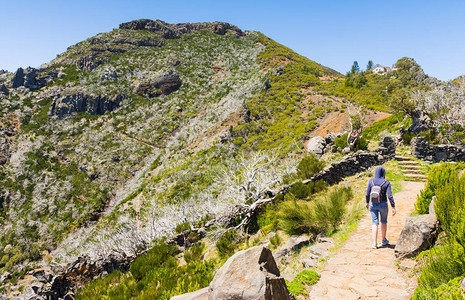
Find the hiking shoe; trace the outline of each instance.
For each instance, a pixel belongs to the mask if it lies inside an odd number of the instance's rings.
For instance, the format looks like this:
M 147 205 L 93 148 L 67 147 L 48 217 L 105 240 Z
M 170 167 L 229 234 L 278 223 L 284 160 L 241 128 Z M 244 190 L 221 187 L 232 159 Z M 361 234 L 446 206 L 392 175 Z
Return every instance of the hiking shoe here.
M 375 243 L 373 243 L 372 246 L 373 249 L 377 249 L 377 244 Z
M 389 244 L 389 240 L 386 238 L 382 240 L 382 246 L 385 246 Z

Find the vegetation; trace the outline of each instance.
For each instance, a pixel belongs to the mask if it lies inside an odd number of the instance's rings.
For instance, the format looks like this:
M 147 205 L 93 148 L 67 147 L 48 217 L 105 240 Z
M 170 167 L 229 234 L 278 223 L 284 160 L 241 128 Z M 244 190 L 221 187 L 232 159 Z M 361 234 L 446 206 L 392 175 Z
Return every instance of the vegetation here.
M 465 169 L 465 163 L 442 163 L 434 166 L 430 169 L 428 174 L 427 183 L 425 189 L 421 190 L 419 195 L 417 196 L 417 200 L 415 204 L 415 209 L 417 213 L 421 214 L 425 214 L 429 213 L 429 206 L 431 202 L 433 196 L 435 196 L 440 189 L 451 184 L 451 180 L 456 177 L 459 170 Z
M 462 299 L 458 287 L 465 274 L 465 213 L 464 209 L 465 203 L 465 177 L 458 178 L 458 171 L 464 167 L 462 163 L 460 168 L 453 168 L 451 164 L 443 164 L 433 168 L 430 174 L 426 191 L 436 195 L 435 206 L 436 215 L 445 233 L 446 239 L 443 246 L 436 246 L 425 252 L 419 257 L 420 267 L 420 275 L 418 279 L 418 286 L 412 298 L 415 299 Z M 426 192 L 422 195 L 427 198 Z M 427 200 L 422 200 L 425 205 Z
M 167 245 L 161 240 L 151 249 L 145 254 L 139 257 L 131 264 L 130 271 L 126 273 L 116 271 L 100 279 L 90 282 L 82 289 L 77 292 L 75 299 L 170 299 L 172 296 L 197 290 L 208 285 L 213 278 L 216 264 L 214 261 L 205 261 L 193 260 L 181 266 L 175 256 L 176 250 L 176 246 L 172 245 Z
M 296 277 L 291 281 L 286 281 L 286 286 L 287 284 L 288 289 L 292 294 L 296 296 L 301 295 L 307 295 L 306 288 L 307 287 L 313 285 L 319 281 L 320 275 L 314 270 L 303 270 L 303 271 L 296 275 Z
M 341 222 L 345 212 L 346 203 L 352 198 L 352 193 L 350 188 L 340 187 L 334 187 L 323 195 L 309 202 L 301 200 L 292 200 L 286 201 L 279 205 L 278 209 L 279 227 L 289 235 L 311 234 L 315 235 L 330 229 L 336 228 Z

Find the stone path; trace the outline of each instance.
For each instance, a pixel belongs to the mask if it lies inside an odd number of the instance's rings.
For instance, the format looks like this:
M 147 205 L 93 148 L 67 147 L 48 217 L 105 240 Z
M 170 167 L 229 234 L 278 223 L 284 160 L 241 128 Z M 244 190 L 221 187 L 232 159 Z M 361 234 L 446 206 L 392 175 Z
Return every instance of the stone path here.
M 413 210 L 417 195 L 424 186 L 424 182 L 403 181 L 403 191 L 394 195 L 396 203 L 397 214 L 393 218 L 390 208 L 387 236 L 390 241 L 390 246 L 371 250 L 371 217 L 368 211 L 360 221 L 357 228 L 351 235 L 342 247 L 333 255 L 328 260 L 320 273 L 321 277 L 318 283 L 310 289 L 308 299 L 409 299 L 415 287 L 415 281 L 406 277 L 396 266 L 394 260 L 394 247 L 406 220 Z M 378 243 L 382 240 L 378 237 Z

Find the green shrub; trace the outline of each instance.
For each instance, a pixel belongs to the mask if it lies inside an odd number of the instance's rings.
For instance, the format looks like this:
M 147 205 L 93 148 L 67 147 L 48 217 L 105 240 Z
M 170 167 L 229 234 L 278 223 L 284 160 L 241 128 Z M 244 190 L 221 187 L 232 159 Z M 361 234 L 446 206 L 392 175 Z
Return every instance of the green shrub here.
M 415 136 L 416 138 L 416 134 L 412 132 L 407 133 L 401 135 L 402 139 L 402 140 L 405 145 L 410 145 L 411 141 Z
M 357 143 L 355 147 L 355 150 L 367 150 L 368 148 L 368 141 L 362 134 L 359 138 Z
M 417 213 L 421 214 L 425 214 L 429 213 L 429 207 L 432 198 L 436 193 L 438 189 L 448 185 L 452 177 L 456 177 L 459 171 L 465 168 L 465 163 L 442 163 L 432 167 L 428 174 L 427 183 L 426 188 L 420 191 L 420 195 L 417 196 L 417 200 L 415 204 L 415 209 Z
M 280 206 L 278 213 L 279 223 L 279 228 L 283 230 L 286 234 L 290 235 L 313 234 L 317 234 L 320 232 L 320 228 L 318 228 L 314 218 L 313 207 L 312 203 L 306 201 L 300 200 L 291 200 L 289 201 L 283 202 Z
M 448 183 L 438 190 L 435 202 L 435 212 L 443 230 L 444 230 L 449 238 L 454 240 L 465 249 L 465 176 L 461 176 L 460 180 L 455 172 L 450 178 Z
M 181 233 L 185 231 L 190 230 L 192 229 L 190 223 L 186 222 L 182 223 L 181 223 L 176 226 L 175 230 L 177 234 Z
M 223 259 L 227 258 L 233 255 L 237 248 L 237 240 L 238 238 L 236 232 L 231 230 L 232 231 L 228 231 L 216 242 L 216 246 L 218 253 L 219 257 Z
M 320 226 L 326 229 L 330 228 L 335 229 L 339 225 L 342 220 L 346 210 L 346 204 L 353 196 L 351 188 L 341 187 L 337 187 L 331 191 L 321 199 L 315 202 L 315 207 L 314 212 L 316 220 L 321 224 Z
M 184 254 L 184 258 L 187 263 L 193 262 L 201 260 L 203 253 L 205 249 L 205 245 L 202 243 L 198 243 L 185 250 Z
M 280 206 L 278 211 L 279 227 L 285 232 L 290 235 L 311 234 L 317 234 L 331 228 L 336 228 L 342 220 L 345 213 L 345 205 L 353 196 L 350 188 L 340 187 L 335 187 L 319 198 L 310 202 L 299 200 L 294 200 L 283 202 Z
M 444 299 L 437 297 L 437 289 L 457 277 L 462 277 L 465 272 L 465 252 L 463 247 L 452 240 L 442 247 L 436 247 L 422 253 L 420 259 L 421 273 L 418 279 L 418 285 L 412 298 L 416 300 L 425 299 Z
M 378 139 L 381 132 L 387 130 L 391 132 L 394 126 L 394 125 L 399 124 L 404 119 L 405 115 L 404 113 L 398 113 L 400 114 L 395 114 L 379 121 L 375 122 L 370 126 L 364 129 L 363 134 L 362 134 L 365 138 L 369 140 Z
M 192 261 L 180 267 L 178 261 L 173 255 L 177 248 L 173 245 L 167 245 L 161 240 L 151 249 L 145 254 L 137 258 L 130 267 L 130 272 L 124 273 L 116 271 L 100 279 L 95 280 L 87 284 L 75 294 L 77 299 L 157 299 L 168 300 L 173 296 L 197 290 L 207 286 L 213 279 L 216 261 Z
M 319 274 L 314 270 L 303 270 L 303 271 L 296 275 L 296 277 L 291 281 L 286 281 L 286 284 L 288 288 L 289 292 L 290 292 L 294 295 L 307 295 L 306 288 L 306 286 L 310 286 L 315 284 L 316 283 L 317 283 L 320 278 L 320 274 Z
M 282 241 L 282 240 L 279 234 L 277 233 L 272 237 L 270 238 L 270 242 L 274 247 L 275 248 L 276 248 L 281 245 Z
M 347 147 L 347 142 L 348 132 L 340 137 L 336 138 L 334 144 L 336 148 L 340 148 L 341 150 Z
M 297 167 L 297 177 L 302 180 L 309 179 L 322 170 L 325 166 L 325 162 L 318 159 L 315 154 L 314 155 L 313 153 L 309 155 L 304 157 L 299 163 Z

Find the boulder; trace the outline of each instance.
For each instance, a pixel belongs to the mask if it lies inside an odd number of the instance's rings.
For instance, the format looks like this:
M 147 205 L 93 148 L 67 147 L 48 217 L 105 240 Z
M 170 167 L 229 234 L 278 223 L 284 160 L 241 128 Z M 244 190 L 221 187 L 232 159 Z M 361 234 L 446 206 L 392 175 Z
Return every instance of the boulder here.
M 403 258 L 414 257 L 420 252 L 429 249 L 433 245 L 438 233 L 437 230 L 437 221 L 434 215 L 427 214 L 408 218 L 397 242 L 395 249 L 395 254 L 397 258 Z
M 338 136 L 334 133 L 330 132 L 332 133 L 327 134 L 324 138 L 327 145 L 332 144 L 336 141 L 335 140 Z
M 43 283 L 47 283 L 51 282 L 51 281 L 53 277 L 52 273 L 48 270 L 37 270 L 39 271 L 35 271 L 32 275 L 40 282 Z
M 326 145 L 326 143 L 325 138 L 319 136 L 311 138 L 307 145 L 307 152 L 311 153 L 315 153 L 317 155 L 322 155 L 324 152 Z
M 207 287 L 200 290 L 194 292 L 188 293 L 182 295 L 171 297 L 170 300 L 208 300 L 209 298 L 209 287 Z
M 38 79 L 37 76 L 39 74 L 39 70 L 29 67 L 24 70 L 24 69 L 20 68 L 16 71 L 11 81 L 11 86 L 12 88 L 16 88 L 23 87 L 30 90 L 35 90 L 40 88 L 46 85 L 46 81 L 42 79 Z
M 264 247 L 257 246 L 239 252 L 235 254 L 219 269 L 209 287 L 209 299 L 245 299 L 243 300 L 261 299 L 265 300 L 278 299 L 283 300 L 292 299 L 290 294 L 286 287 L 285 280 L 280 276 L 280 272 L 270 250 Z
M 181 81 L 178 73 L 174 71 L 169 72 L 165 73 L 158 76 L 149 81 L 141 82 L 136 88 L 136 93 L 146 98 L 150 98 L 157 97 L 163 95 L 167 95 L 177 90 L 181 85 Z
M 280 260 L 282 257 L 286 257 L 294 252 L 299 250 L 303 247 L 309 245 L 310 241 L 309 237 L 302 236 L 299 236 L 295 237 L 290 237 L 286 244 L 273 252 L 273 255 L 276 260 Z

